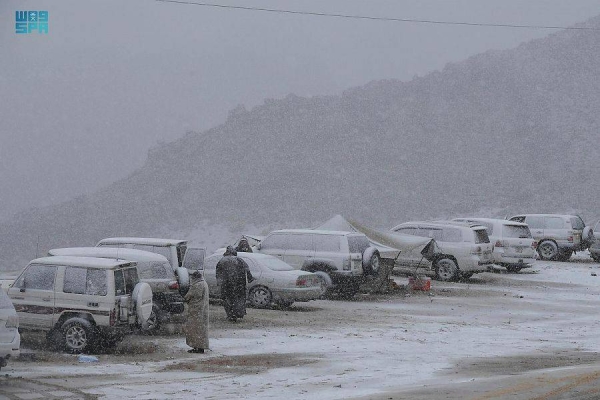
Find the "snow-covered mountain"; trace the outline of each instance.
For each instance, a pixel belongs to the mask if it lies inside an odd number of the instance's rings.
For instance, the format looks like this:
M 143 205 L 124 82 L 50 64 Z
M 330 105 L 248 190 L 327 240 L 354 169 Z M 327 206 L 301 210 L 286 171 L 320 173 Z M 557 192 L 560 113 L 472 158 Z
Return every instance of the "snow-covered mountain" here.
M 9 269 L 32 258 L 37 248 L 40 255 L 50 247 L 92 244 L 102 237 L 118 235 L 161 235 L 167 230 L 180 233 L 202 224 L 228 226 L 307 225 L 339 213 L 377 227 L 388 227 L 406 220 L 480 213 L 509 214 L 515 212 L 581 212 L 585 220 L 598 216 L 600 122 L 600 37 L 596 31 L 564 31 L 520 45 L 513 50 L 488 52 L 408 82 L 386 80 L 347 90 L 343 95 L 307 98 L 290 95 L 246 111 L 242 106 L 232 111 L 224 124 L 204 132 L 190 134 L 177 141 L 150 150 L 146 164 L 130 176 L 88 196 L 82 196 L 56 206 L 22 212 L 0 226 L 0 268 Z M 580 25 L 600 28 L 600 16 Z

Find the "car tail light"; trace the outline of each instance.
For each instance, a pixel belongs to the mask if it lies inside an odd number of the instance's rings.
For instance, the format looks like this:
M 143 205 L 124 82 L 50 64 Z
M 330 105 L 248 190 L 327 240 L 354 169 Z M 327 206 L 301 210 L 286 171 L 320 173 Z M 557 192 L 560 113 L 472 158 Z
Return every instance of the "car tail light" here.
M 573 242 L 574 240 L 573 236 L 570 236 L 566 239 L 570 242 Z
M 538 244 L 538 243 L 537 241 L 533 241 L 531 246 L 532 246 L 533 249 L 536 249 Z
M 5 323 L 6 328 L 18 328 L 19 326 L 18 316 L 16 315 L 11 315 L 7 317 L 6 324 Z
M 306 277 L 299 277 L 296 281 L 296 286 L 301 286 L 299 287 L 307 286 L 308 281 L 307 281 Z
M 471 254 L 479 255 L 482 254 L 482 248 L 481 246 L 477 246 L 472 250 Z
M 497 247 L 503 247 L 503 245 L 502 241 L 498 240 L 497 240 L 494 246 Z
M 343 265 L 343 270 L 351 270 L 351 262 L 350 258 L 348 258 L 344 260 Z
M 177 281 L 173 281 L 169 284 L 168 288 L 174 290 L 178 290 L 179 288 L 179 283 Z
M 116 311 L 114 308 L 110 311 L 109 318 L 109 326 L 114 326 L 116 322 Z

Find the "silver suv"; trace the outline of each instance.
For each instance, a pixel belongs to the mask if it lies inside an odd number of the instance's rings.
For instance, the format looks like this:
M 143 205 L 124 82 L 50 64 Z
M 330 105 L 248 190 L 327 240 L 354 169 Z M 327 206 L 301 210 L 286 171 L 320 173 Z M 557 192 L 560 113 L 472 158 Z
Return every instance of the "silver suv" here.
M 76 353 L 83 352 L 95 347 L 114 346 L 126 334 L 146 323 L 152 313 L 152 292 L 149 285 L 139 281 L 136 265 L 130 261 L 84 257 L 53 256 L 32 260 L 7 291 L 17 312 L 21 329 L 45 331 L 50 344 L 61 343 L 67 351 Z
M 328 288 L 335 289 L 345 296 L 353 296 L 358 291 L 363 275 L 375 275 L 379 272 L 380 260 L 379 251 L 370 244 L 369 240 L 364 234 L 352 232 L 300 229 L 277 230 L 271 233 L 256 246 L 256 251 L 262 253 L 275 256 L 297 269 L 316 273 L 321 277 Z
M 487 271 L 492 265 L 492 247 L 485 227 L 479 224 L 473 224 L 464 222 L 436 221 L 418 222 L 405 222 L 391 229 L 397 233 L 425 237 L 434 239 L 441 253 L 431 260 L 423 258 L 416 259 L 411 263 L 396 264 L 396 268 L 408 273 L 420 273 L 428 275 L 434 275 L 436 279 L 443 281 L 452 281 L 457 280 L 461 277 L 468 278 L 477 273 Z
M 538 241 L 537 251 L 541 259 L 546 260 L 550 260 L 567 261 L 574 252 L 586 250 L 594 242 L 594 236 L 592 228 L 586 225 L 579 216 L 573 215 L 549 214 L 521 214 L 510 218 L 511 221 L 524 222 L 528 225 L 534 239 Z

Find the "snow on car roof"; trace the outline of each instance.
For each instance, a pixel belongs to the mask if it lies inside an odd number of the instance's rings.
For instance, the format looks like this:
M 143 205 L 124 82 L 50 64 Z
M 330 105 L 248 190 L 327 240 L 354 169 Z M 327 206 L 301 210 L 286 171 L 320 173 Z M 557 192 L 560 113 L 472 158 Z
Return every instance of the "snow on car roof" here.
M 350 235 L 356 235 L 363 236 L 365 235 L 359 232 L 339 231 L 322 230 L 304 229 L 284 229 L 280 230 L 276 230 L 271 233 L 302 233 L 309 234 L 332 235 L 341 235 L 345 236 Z
M 111 238 L 106 238 L 101 240 L 98 244 L 134 244 L 156 246 L 160 247 L 164 247 L 181 244 L 185 244 L 188 242 L 186 240 L 155 238 L 124 237 L 115 237 Z
M 85 257 L 110 258 L 142 262 L 150 262 L 154 261 L 159 262 L 168 262 L 167 258 L 162 255 L 142 250 L 123 248 L 99 247 L 74 247 L 70 248 L 61 248 L 53 249 L 48 252 L 48 256 L 70 256 Z
M 110 269 L 117 267 L 133 266 L 136 264 L 130 261 L 104 258 L 67 256 L 51 256 L 49 257 L 43 257 L 32 260 L 29 264 L 52 265 L 59 265 L 83 267 L 89 268 Z
M 528 213 L 524 214 L 517 214 L 511 217 L 512 218 L 522 216 L 528 217 L 526 216 L 545 217 L 560 217 L 565 218 L 578 217 L 577 215 L 561 214 L 554 214 L 550 213 L 544 214 L 531 214 Z
M 411 221 L 398 225 L 391 230 L 394 230 L 403 227 L 413 225 L 436 227 L 452 226 L 457 227 L 469 228 L 473 229 L 478 228 L 485 229 L 485 226 L 478 224 L 471 223 L 467 222 L 451 221 Z
M 500 223 L 504 225 L 519 226 L 528 226 L 526 225 L 528 224 L 515 221 L 505 220 L 506 219 L 484 218 L 475 217 L 473 218 L 466 217 L 462 218 L 458 218 L 454 220 L 460 222 L 464 221 L 466 222 L 470 221 L 477 222 Z

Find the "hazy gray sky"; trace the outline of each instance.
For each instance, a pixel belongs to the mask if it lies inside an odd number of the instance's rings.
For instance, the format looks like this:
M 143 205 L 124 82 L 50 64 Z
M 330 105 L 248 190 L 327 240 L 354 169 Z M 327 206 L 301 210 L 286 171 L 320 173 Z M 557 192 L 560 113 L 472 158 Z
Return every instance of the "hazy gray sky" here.
M 190 130 L 201 131 L 224 121 L 229 110 L 242 103 L 249 109 L 267 98 L 279 98 L 291 93 L 304 96 L 341 93 L 345 89 L 379 79 L 392 78 L 407 80 L 489 49 L 511 48 L 526 40 L 544 36 L 554 31 L 369 21 L 254 12 L 162 3 L 151 0 L 86 0 L 14 1 L 0 0 L 0 188 L 0 219 L 22 208 L 58 202 L 92 190 L 125 176 L 144 163 L 148 149 L 160 141 L 172 141 Z M 570 25 L 600 14 L 600 0 L 552 1 L 524 0 L 361 0 L 234 1 L 214 0 L 214 3 L 377 16 L 475 22 L 547 25 Z M 16 35 L 14 21 L 16 10 L 49 10 L 49 34 Z

